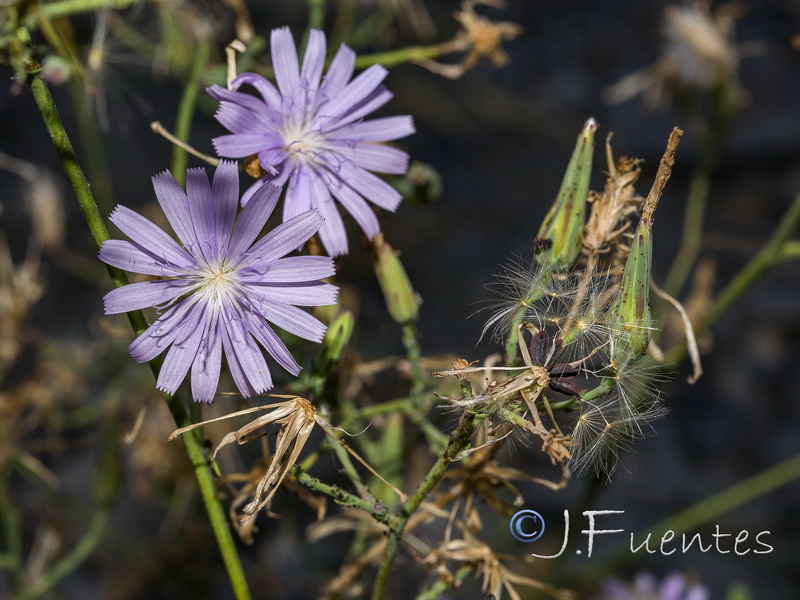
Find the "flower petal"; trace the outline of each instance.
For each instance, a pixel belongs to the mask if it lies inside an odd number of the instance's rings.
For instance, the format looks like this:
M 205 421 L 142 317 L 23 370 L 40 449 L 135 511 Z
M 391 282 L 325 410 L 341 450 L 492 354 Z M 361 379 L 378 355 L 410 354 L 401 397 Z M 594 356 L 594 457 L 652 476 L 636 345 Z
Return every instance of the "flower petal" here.
M 334 98 L 345 86 L 352 76 L 354 71 L 356 55 L 354 51 L 342 43 L 334 58 L 326 74 L 320 90 L 320 96 L 326 99 Z
M 141 363 L 150 361 L 166 349 L 184 329 L 187 315 L 198 309 L 199 295 L 193 295 L 172 307 L 129 345 L 128 350 L 134 360 Z
M 312 235 L 318 231 L 323 222 L 323 218 L 318 211 L 312 210 L 299 215 L 278 226 L 253 245 L 242 264 L 244 266 L 251 266 L 261 262 L 272 261 L 285 255 L 303 245 Z
M 312 197 L 311 178 L 311 173 L 309 167 L 301 161 L 290 178 L 283 209 L 283 221 L 285 222 L 302 213 L 309 211 L 315 204 L 315 198 Z
M 281 93 L 285 98 L 292 97 L 298 86 L 299 78 L 299 71 L 297 50 L 288 26 L 272 30 L 270 39 L 272 62 L 278 87 Z
M 230 345 L 230 353 L 226 348 L 226 356 L 234 354 L 253 390 L 258 394 L 271 388 L 273 384 L 269 370 L 263 355 L 260 349 L 246 327 L 244 320 L 244 311 L 238 306 L 229 305 L 223 307 L 223 325 L 227 332 Z
M 257 90 L 262 97 L 265 104 L 274 114 L 280 114 L 280 111 L 282 103 L 280 94 L 273 84 L 261 75 L 254 73 L 242 73 L 235 78 L 232 82 L 232 86 L 234 90 L 238 90 L 242 84 L 248 84 Z
M 166 171 L 152 177 L 153 186 L 159 203 L 173 229 L 184 246 L 191 252 L 197 246 L 197 242 L 192 224 L 188 206 L 188 200 L 184 191 L 170 172 Z
M 319 86 L 320 79 L 324 65 L 326 53 L 326 41 L 325 34 L 321 31 L 313 28 L 310 32 L 301 70 L 300 77 L 301 83 L 310 92 L 315 92 Z
M 220 325 L 219 330 L 221 339 L 229 370 L 236 386 L 244 398 L 248 398 L 258 393 L 250 383 L 239 360 L 238 356 L 234 350 L 234 347 L 227 330 L 224 326 Z
M 384 181 L 375 175 L 349 162 L 345 162 L 340 165 L 339 176 L 343 181 L 368 200 L 384 209 L 394 212 L 402 199 L 402 195 Z
M 247 157 L 265 150 L 275 148 L 280 148 L 283 144 L 283 138 L 277 134 L 230 134 L 213 138 L 212 142 L 218 155 L 227 158 L 240 158 Z
M 347 185 L 337 180 L 336 184 L 331 186 L 331 190 L 333 195 L 342 205 L 345 209 L 356 221 L 368 238 L 371 239 L 380 231 L 380 225 L 373 209 L 360 195 Z
M 105 263 L 130 272 L 167 277 L 177 276 L 185 274 L 185 270 L 167 262 L 140 246 L 124 240 L 105 240 L 102 245 L 98 257 Z
M 402 174 L 407 171 L 409 157 L 405 152 L 393 147 L 375 143 L 364 142 L 350 145 L 345 143 L 329 144 L 331 148 L 356 165 L 370 171 L 393 174 Z
M 208 309 L 206 305 L 201 303 L 197 305 L 196 309 L 189 312 L 178 328 L 178 333 L 167 354 L 161 367 L 157 383 L 158 389 L 173 395 L 184 379 L 196 357 L 207 326 L 206 314 Z
M 228 258 L 233 259 L 244 255 L 258 236 L 276 205 L 280 194 L 280 189 L 272 185 L 264 185 L 257 189 L 246 205 L 237 219 L 227 252 Z
M 367 97 L 378 87 L 389 72 L 380 65 L 373 65 L 354 79 L 342 90 L 319 108 L 319 125 L 323 126 L 329 122 L 342 116 Z
M 216 220 L 216 210 L 210 182 L 204 169 L 200 168 L 187 169 L 186 176 L 186 187 L 189 209 L 196 236 L 199 242 L 198 249 L 207 262 L 213 261 L 217 258 L 220 247 L 217 237 Z
M 274 86 L 259 75 L 247 73 L 238 76 L 232 83 L 235 90 L 243 83 L 251 83 L 264 97 L 264 93 L 259 87 L 247 80 L 247 76 L 252 76 L 260 78 L 274 91 L 276 102 L 272 103 L 268 100 L 262 100 L 252 95 L 226 89 L 217 85 L 211 86 L 205 89 L 212 97 L 219 101 L 241 106 L 249 110 L 264 124 L 274 124 L 280 117 L 280 96 Z
M 160 280 L 135 283 L 116 288 L 107 293 L 104 298 L 105 314 L 117 314 L 150 307 L 156 307 L 170 302 L 182 295 L 189 292 L 194 284 L 192 280 L 182 279 L 174 279 L 170 280 Z
M 413 134 L 415 130 L 412 117 L 407 115 L 379 118 L 352 124 L 337 130 L 328 136 L 333 140 L 350 140 L 380 142 L 391 141 Z
M 325 131 L 335 131 L 339 128 L 346 126 L 370 114 L 388 102 L 393 97 L 392 93 L 382 86 L 380 86 L 358 103 L 353 106 L 344 114 L 334 122 L 329 124 L 330 128 Z
M 295 360 L 285 345 L 275 333 L 265 320 L 258 315 L 250 311 L 244 311 L 246 325 L 249 331 L 279 365 L 291 374 L 296 376 L 301 370 L 300 366 Z
M 300 306 L 327 306 L 337 303 L 338 287 L 331 284 L 319 282 L 307 282 L 303 285 L 293 284 L 259 284 L 255 282 L 248 282 L 248 292 L 252 294 L 252 299 L 267 302 L 278 302 Z
M 191 386 L 193 399 L 199 402 L 211 402 L 214 398 L 218 386 L 221 369 L 222 353 L 222 338 L 220 334 L 220 324 L 218 319 L 211 318 L 207 328 L 206 338 L 200 347 L 191 368 Z
M 294 306 L 278 302 L 261 305 L 261 312 L 266 319 L 288 332 L 308 340 L 319 342 L 322 341 L 326 328 L 326 326 L 313 316 Z
M 315 281 L 335 274 L 333 260 L 327 256 L 307 256 L 299 256 L 287 257 L 270 261 L 264 261 L 253 265 L 248 271 L 244 281 L 255 281 L 263 283 L 287 283 Z
M 347 253 L 347 232 L 336 204 L 333 200 L 327 186 L 321 177 L 312 171 L 311 184 L 314 206 L 322 216 L 325 221 L 319 229 L 319 236 L 326 251 L 332 256 L 340 256 Z
M 112 212 L 109 219 L 113 223 L 126 235 L 139 246 L 159 257 L 166 263 L 182 268 L 191 267 L 195 262 L 189 254 L 182 248 L 165 232 L 143 216 L 123 206 L 118 206 Z
M 227 102 L 222 102 L 214 115 L 217 121 L 232 133 L 237 134 L 268 134 L 275 133 L 275 127 L 270 120 L 266 123 L 253 111 L 238 104 Z
M 212 187 L 212 194 L 214 199 L 216 235 L 221 248 L 226 247 L 232 233 L 239 202 L 239 178 L 238 165 L 231 161 L 221 161 L 215 172 Z

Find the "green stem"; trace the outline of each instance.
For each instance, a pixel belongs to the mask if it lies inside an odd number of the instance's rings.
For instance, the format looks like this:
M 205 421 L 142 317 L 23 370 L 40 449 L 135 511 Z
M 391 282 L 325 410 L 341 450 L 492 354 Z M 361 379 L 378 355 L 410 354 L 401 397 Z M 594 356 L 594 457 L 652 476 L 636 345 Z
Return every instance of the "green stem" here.
M 692 178 L 687 196 L 684 217 L 681 246 L 664 283 L 664 290 L 674 297 L 678 297 L 696 261 L 702 247 L 703 228 L 710 182 L 711 169 L 702 164 L 698 167 Z
M 784 258 L 784 250 L 787 246 L 791 248 L 794 243 L 787 240 L 797 228 L 800 223 L 800 195 L 798 195 L 784 214 L 771 237 L 765 245 L 722 290 L 696 332 L 698 335 L 710 329 L 723 314 L 753 285 L 755 281 Z M 686 347 L 684 343 L 669 352 L 667 359 L 668 364 L 678 362 L 683 359 L 686 353 Z
M 23 600 L 39 597 L 54 587 L 58 582 L 78 568 L 91 554 L 103 539 L 109 515 L 106 511 L 100 511 L 95 513 L 89 526 L 88 530 L 78 543 L 68 554 L 34 582 L 20 597 Z
M 308 29 L 323 29 L 326 9 L 326 0 L 307 0 L 309 11 Z
M 450 435 L 448 445 L 444 453 L 438 458 L 416 490 L 414 494 L 403 506 L 398 516 L 396 526 L 390 529 L 387 545 L 382 562 L 380 566 L 372 596 L 372 600 L 381 600 L 385 594 L 392 568 L 403 532 L 411 516 L 443 477 L 448 467 L 468 444 L 474 432 L 487 416 L 469 411 L 465 411 L 456 428 Z
M 91 233 L 98 247 L 109 238 L 105 224 L 100 214 L 87 181 L 78 162 L 46 83 L 38 76 L 33 76 L 30 83 L 34 98 L 42 115 L 44 122 Z M 239 600 L 247 600 L 251 598 L 244 572 L 238 556 L 225 511 L 218 498 L 214 478 L 209 466 L 204 447 L 199 435 L 190 433 L 181 437 L 194 470 L 195 475 L 235 596 Z M 189 419 L 178 397 L 163 394 L 178 427 L 189 425 Z M 132 311 L 127 314 L 135 332 L 141 333 L 148 327 L 142 311 Z M 117 288 L 128 283 L 126 273 L 114 267 L 107 266 L 111 278 Z M 151 369 L 157 377 L 162 361 L 158 359 L 150 362 Z
M 397 526 L 397 518 L 389 512 L 382 504 L 370 502 L 347 492 L 337 486 L 324 483 L 318 479 L 305 472 L 300 465 L 294 465 L 289 472 L 303 485 L 316 492 L 326 495 L 340 505 L 359 509 L 369 514 L 377 521 L 393 528 Z
M 670 529 L 677 536 L 692 530 L 715 518 L 800 478 L 800 455 L 796 455 L 724 490 L 699 502 L 680 512 L 654 525 L 646 530 L 657 540 Z M 619 565 L 637 556 L 626 548 L 598 566 L 587 571 L 579 577 L 579 583 L 594 582 L 607 573 L 616 569 Z
M 374 64 L 379 64 L 389 68 L 404 63 L 436 58 L 443 54 L 443 47 L 439 44 L 428 46 L 411 46 L 395 50 L 368 55 L 361 55 L 356 58 L 355 65 L 355 69 L 364 69 Z
M 459 585 L 473 572 L 473 566 L 466 565 L 459 568 L 452 577 L 452 582 L 447 581 L 440 579 L 431 587 L 417 595 L 415 600 L 436 600 L 442 596 L 445 592 L 454 590 Z
M 202 41 L 197 48 L 189 79 L 184 90 L 180 101 L 175 131 L 176 138 L 184 142 L 189 143 L 192 120 L 202 77 L 205 73 L 210 51 L 210 42 Z M 186 171 L 188 160 L 188 154 L 184 149 L 178 146 L 173 146 L 172 163 L 172 174 L 181 185 L 185 184 Z
M 98 10 L 107 7 L 114 9 L 123 9 L 142 0 L 63 0 L 63 1 L 44 4 L 42 8 L 45 15 L 50 18 L 66 16 Z M 147 0 L 150 1 L 158 1 L 156 0 Z

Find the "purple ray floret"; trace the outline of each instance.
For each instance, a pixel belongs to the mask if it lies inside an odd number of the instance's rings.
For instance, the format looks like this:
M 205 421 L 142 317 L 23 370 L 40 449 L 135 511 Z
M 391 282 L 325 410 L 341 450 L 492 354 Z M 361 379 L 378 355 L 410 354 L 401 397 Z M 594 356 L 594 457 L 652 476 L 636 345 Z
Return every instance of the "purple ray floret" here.
M 212 402 L 218 386 L 223 351 L 236 386 L 245 397 L 264 392 L 274 385 L 261 348 L 294 376 L 301 368 L 267 322 L 305 339 L 321 342 L 326 326 L 296 306 L 317 306 L 335 304 L 337 287 L 318 280 L 334 275 L 333 260 L 326 256 L 284 256 L 303 245 L 324 223 L 319 211 L 311 210 L 298 214 L 256 241 L 277 203 L 280 190 L 271 184 L 259 187 L 237 219 L 239 179 L 236 162 L 221 161 L 211 183 L 203 169 L 188 169 L 185 192 L 168 171 L 152 177 L 156 196 L 181 244 L 141 215 L 119 205 L 109 218 L 132 241 L 108 240 L 100 248 L 100 260 L 124 270 L 166 278 L 127 285 L 108 292 L 104 299 L 106 315 L 153 307 L 159 308 L 160 317 L 128 347 L 135 361 L 147 362 L 168 349 L 156 386 L 172 395 L 191 369 L 191 392 L 196 401 Z
M 338 201 L 352 216 L 370 239 L 381 230 L 370 203 L 393 212 L 401 201 L 401 194 L 373 173 L 404 174 L 408 166 L 408 154 L 382 143 L 405 137 L 415 131 L 410 115 L 361 120 L 390 100 L 392 94 L 381 85 L 388 71 L 375 64 L 351 80 L 355 65 L 355 53 L 343 44 L 336 53 L 325 76 L 321 77 L 326 55 L 325 33 L 312 29 L 301 66 L 289 28 L 280 28 L 271 32 L 271 52 L 277 87 L 260 75 L 245 72 L 232 81 L 233 91 L 215 85 L 208 88 L 209 94 L 221 103 L 215 118 L 232 133 L 213 139 L 217 153 L 222 157 L 241 158 L 257 155 L 260 166 L 268 174 L 256 182 L 242 197 L 243 206 L 264 183 L 270 182 L 281 187 L 288 184 L 283 213 L 284 221 L 315 207 L 326 220 L 319 233 L 327 252 L 332 256 L 346 254 L 348 250 L 346 231 L 334 201 Z M 244 83 L 254 88 L 261 98 L 237 91 Z

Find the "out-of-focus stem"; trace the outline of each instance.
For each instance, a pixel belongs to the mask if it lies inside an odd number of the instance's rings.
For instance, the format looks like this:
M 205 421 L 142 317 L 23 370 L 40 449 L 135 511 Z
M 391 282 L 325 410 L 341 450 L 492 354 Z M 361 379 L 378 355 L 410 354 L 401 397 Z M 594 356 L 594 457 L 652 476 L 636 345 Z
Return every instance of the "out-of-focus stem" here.
M 445 53 L 446 46 L 439 44 L 427 46 L 410 46 L 390 51 L 367 55 L 361 55 L 356 58 L 355 65 L 355 69 L 364 69 L 374 64 L 379 64 L 388 68 L 404 63 L 436 58 Z
M 58 582 L 76 569 L 87 559 L 102 540 L 108 520 L 108 513 L 104 509 L 94 514 L 87 531 L 78 543 L 73 547 L 69 553 L 39 578 L 19 596 L 21 600 L 27 600 L 39 597 L 54 587 Z
M 657 541 L 667 530 L 673 530 L 675 538 L 691 530 L 750 501 L 760 497 L 800 478 L 800 455 L 796 455 L 724 490 L 701 501 L 647 529 Z M 636 556 L 626 548 L 603 562 L 581 574 L 577 580 L 581 583 L 595 581 L 620 565 Z
M 23 562 L 20 527 L 17 520 L 18 514 L 11 500 L 8 483 L 10 462 L 6 459 L 0 469 L 0 527 L 2 527 L 2 536 L 4 548 L 4 568 L 10 571 L 13 588 L 18 594 L 23 594 L 25 587 L 25 583 L 23 575 Z
M 50 18 L 66 16 L 93 11 L 107 7 L 115 9 L 121 9 L 141 1 L 142 0 L 63 0 L 63 1 L 44 4 L 42 7 L 45 15 Z M 170 1 L 168 0 L 157 0 L 160 1 Z M 145 0 L 148 1 L 156 1 L 154 0 Z
M 30 80 L 31 89 L 55 148 L 91 233 L 98 247 L 109 238 L 105 224 L 94 199 L 88 183 L 78 162 L 73 148 L 61 121 L 51 95 L 44 81 L 37 75 Z M 181 436 L 189 458 L 193 466 L 195 475 L 235 596 L 239 600 L 249 600 L 251 596 L 225 513 L 218 497 L 215 483 L 201 438 L 196 433 Z M 179 397 L 163 394 L 178 427 L 189 425 L 189 419 Z M 148 327 L 142 311 L 131 311 L 128 316 L 134 330 L 139 334 Z M 115 285 L 119 287 L 128 283 L 126 273 L 114 267 L 106 266 Z M 151 370 L 157 376 L 162 361 L 157 359 L 150 362 Z
M 784 259 L 784 250 L 787 246 L 791 248 L 795 243 L 788 241 L 789 236 L 800 226 L 800 195 L 798 195 L 784 214 L 768 242 L 742 269 L 727 285 L 720 293 L 696 332 L 699 335 L 711 328 L 722 315 L 766 272 Z M 686 353 L 686 346 L 684 342 L 672 350 L 667 356 L 667 364 L 673 364 L 683 359 Z
M 455 430 L 450 434 L 447 448 L 439 457 L 420 484 L 415 492 L 403 506 L 399 514 L 397 523 L 390 530 L 386 549 L 378 573 L 371 600 L 381 600 L 384 596 L 398 548 L 401 537 L 410 518 L 433 489 L 443 477 L 448 467 L 468 444 L 474 432 L 487 416 L 469 411 L 464 412 Z
M 185 143 L 189 142 L 192 120 L 201 81 L 207 66 L 210 49 L 210 42 L 202 41 L 198 45 L 189 80 L 186 85 L 179 106 L 175 132 L 176 137 Z M 183 187 L 185 181 L 188 158 L 187 152 L 181 147 L 176 145 L 173 149 L 172 160 L 172 174 Z

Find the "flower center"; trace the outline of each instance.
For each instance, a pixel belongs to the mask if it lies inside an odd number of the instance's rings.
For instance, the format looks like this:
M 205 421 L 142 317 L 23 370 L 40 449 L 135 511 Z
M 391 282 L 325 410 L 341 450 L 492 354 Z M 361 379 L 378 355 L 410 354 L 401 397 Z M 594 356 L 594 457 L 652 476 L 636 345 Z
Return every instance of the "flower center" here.
M 308 128 L 307 123 L 300 123 L 294 126 L 287 126 L 283 132 L 283 136 L 285 145 L 284 148 L 291 157 L 308 162 L 313 161 L 319 152 L 323 150 L 324 146 L 324 138 L 318 131 Z
M 233 295 L 237 283 L 237 279 L 234 274 L 234 270 L 223 263 L 215 265 L 208 265 L 205 272 L 202 274 L 203 284 L 203 288 L 206 294 L 210 296 L 214 302 L 218 302 L 224 297 Z

